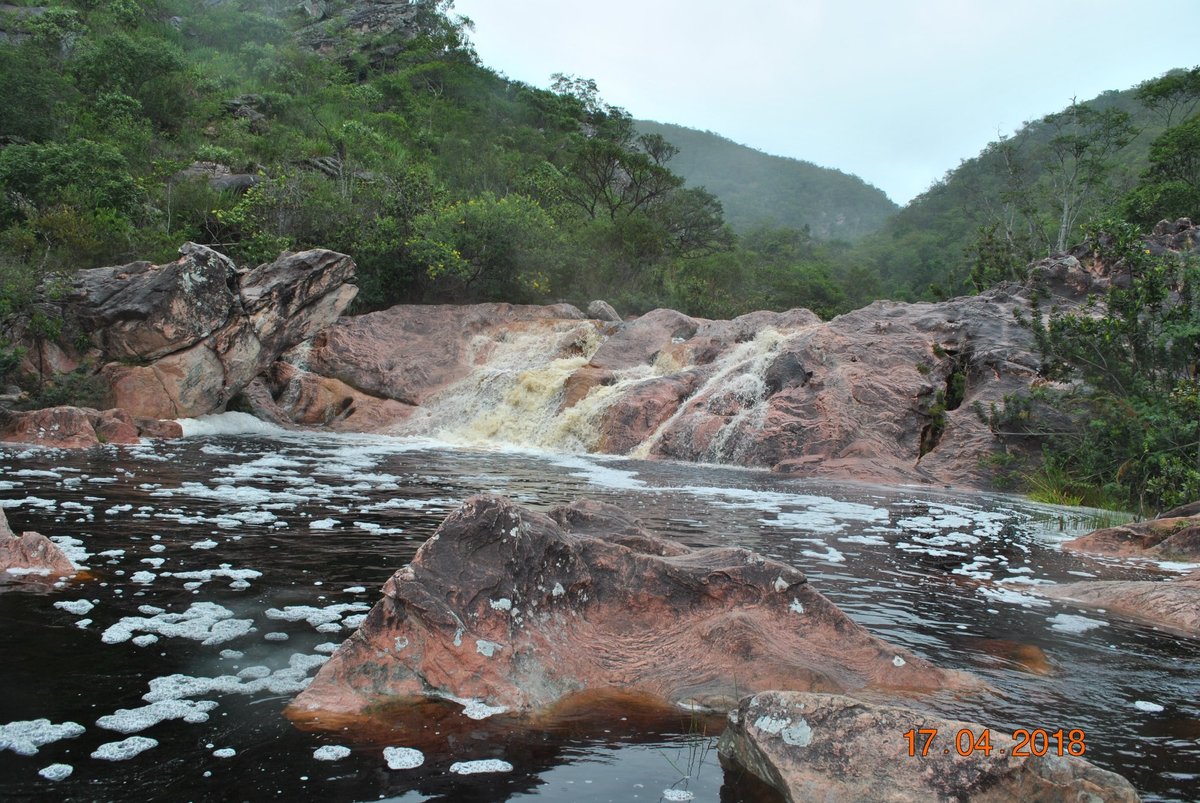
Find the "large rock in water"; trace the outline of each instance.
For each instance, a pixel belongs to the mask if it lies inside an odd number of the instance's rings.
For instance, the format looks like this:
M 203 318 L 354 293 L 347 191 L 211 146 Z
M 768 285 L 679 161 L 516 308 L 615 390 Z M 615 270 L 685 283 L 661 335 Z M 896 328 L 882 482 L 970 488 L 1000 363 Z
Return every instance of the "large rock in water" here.
M 189 243 L 180 248 L 180 260 L 159 267 L 143 262 L 77 272 L 65 300 L 41 303 L 59 305 L 56 313 L 79 329 L 70 346 L 49 350 L 56 355 L 54 370 L 70 369 L 88 359 L 102 366 L 100 370 L 111 389 L 110 402 L 135 417 L 166 419 L 200 415 L 222 410 L 227 402 L 284 352 L 336 320 L 357 293 L 352 281 L 355 267 L 350 257 L 326 250 L 285 253 L 277 261 L 241 271 L 227 257 L 205 246 Z M 86 342 L 92 347 L 90 354 L 58 353 Z M 45 375 L 48 365 L 30 366 L 29 371 Z M 33 348 L 29 353 L 46 354 L 47 348 Z
M 135 417 L 123 409 L 98 410 L 69 406 L 59 406 L 23 412 L 13 412 L 0 409 L 0 441 L 28 443 L 55 448 L 84 448 L 97 446 L 103 443 L 125 444 L 138 443 L 142 437 L 155 438 L 174 438 L 182 436 L 182 428 L 177 422 Z
M 1133 786 L 1123 778 L 1072 755 L 1015 756 L 1011 733 L 973 723 L 946 720 L 908 709 L 862 703 L 843 696 L 772 691 L 743 699 L 718 745 L 723 764 L 733 762 L 778 789 L 790 803 L 822 800 L 826 803 L 960 801 L 979 803 L 1058 803 L 1062 801 L 1139 801 Z M 958 733 L 971 730 L 970 743 L 977 744 L 987 730 L 992 750 L 988 756 L 978 749 L 963 757 L 956 748 Z M 905 733 L 918 728 L 938 731 L 927 755 L 920 755 L 925 735 L 916 735 L 916 755 L 909 755 Z
M 12 532 L 2 508 L 0 508 L 0 579 L 40 582 L 48 582 L 58 578 L 74 576 L 78 570 L 57 545 L 41 534 L 27 531 L 18 537 Z
M 407 698 L 440 697 L 522 712 L 542 709 L 584 690 L 615 689 L 646 694 L 671 703 L 726 710 L 744 693 L 773 688 L 832 691 L 878 689 L 926 691 L 980 686 L 970 675 L 940 669 L 871 635 L 813 589 L 799 570 L 738 548 L 693 549 L 653 535 L 613 506 L 583 501 L 541 515 L 494 496 L 475 496 L 448 517 L 407 566 L 385 583 L 384 594 L 356 633 L 345 641 L 288 709 L 294 719 L 344 722 L 344 716 L 369 716 L 372 708 Z

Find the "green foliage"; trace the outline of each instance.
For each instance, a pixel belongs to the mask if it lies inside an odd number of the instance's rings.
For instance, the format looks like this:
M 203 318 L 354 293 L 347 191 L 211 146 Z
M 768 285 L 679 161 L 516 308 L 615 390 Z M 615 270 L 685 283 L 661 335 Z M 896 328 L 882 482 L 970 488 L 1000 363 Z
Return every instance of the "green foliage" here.
M 1043 371 L 1052 379 L 1083 381 L 1080 393 L 1062 396 L 1057 402 L 1079 422 L 1073 430 L 1057 433 L 1050 441 L 1052 465 L 1081 482 L 1103 489 L 1139 509 L 1161 509 L 1200 497 L 1200 289 L 1200 266 L 1194 260 L 1153 256 L 1135 227 L 1119 221 L 1106 221 L 1093 235 L 1106 261 L 1129 278 L 1115 281 L 1105 297 L 1081 309 L 1051 309 L 1045 324 L 1037 313 L 1030 322 L 1044 361 Z

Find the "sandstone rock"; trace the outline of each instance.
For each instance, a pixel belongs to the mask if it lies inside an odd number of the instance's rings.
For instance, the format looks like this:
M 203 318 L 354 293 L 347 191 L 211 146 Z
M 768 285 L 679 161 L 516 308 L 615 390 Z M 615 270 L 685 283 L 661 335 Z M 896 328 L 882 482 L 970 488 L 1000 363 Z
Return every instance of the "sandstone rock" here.
M 1097 530 L 1063 544 L 1064 550 L 1120 557 L 1131 557 L 1173 561 L 1200 561 L 1200 513 L 1188 516 L 1161 518 Z
M 383 399 L 360 392 L 340 381 L 311 373 L 284 362 L 276 362 L 266 373 L 267 380 L 260 385 L 267 393 L 267 399 L 252 400 L 257 415 L 264 408 L 267 415 L 259 415 L 275 422 L 325 427 L 337 431 L 366 432 L 385 431 L 406 420 L 416 408 L 388 399 Z
M 0 441 L 28 443 L 55 448 L 89 448 L 105 443 L 130 444 L 139 442 L 141 437 L 162 438 L 180 437 L 183 431 L 177 422 L 135 417 L 126 410 L 117 408 L 103 411 L 69 406 L 61 406 L 23 412 L 4 411 L 0 418 Z
M 904 708 L 863 703 L 843 696 L 771 691 L 743 699 L 718 745 L 722 762 L 742 767 L 780 791 L 792 803 L 817 800 L 838 803 L 920 801 L 1026 802 L 1091 801 L 1138 801 L 1133 785 L 1123 778 L 1071 755 L 1012 756 L 1016 744 L 1005 731 L 969 722 L 947 720 Z M 966 756 L 957 754 L 956 735 L 967 729 L 976 743 L 987 730 L 992 750 L 988 756 L 977 750 Z M 938 730 L 928 755 L 919 755 L 925 737 L 917 737 L 917 755 L 909 756 L 905 733 L 918 727 Z
M 1110 614 L 1150 624 L 1193 638 L 1200 638 L 1200 570 L 1180 578 L 1154 581 L 1089 581 L 1049 586 L 1038 586 L 1037 591 L 1047 596 L 1092 608 L 1102 608 Z
M 880 302 L 825 323 L 807 310 L 751 313 L 731 321 L 708 321 L 661 309 L 619 324 L 588 320 L 572 306 L 531 307 L 494 304 L 467 306 L 404 306 L 336 322 L 308 345 L 289 351 L 283 359 L 307 372 L 340 382 L 361 394 L 418 408 L 397 424 L 399 434 L 521 438 L 538 433 L 528 445 L 762 467 L 805 476 L 849 477 L 866 481 L 986 485 L 990 477 L 987 458 L 1004 448 L 987 422 L 988 411 L 1036 382 L 1040 364 L 1030 331 L 1018 324 L 1013 312 L 1029 314 L 1028 292 L 1015 285 L 976 296 L 932 304 Z M 522 428 L 475 427 L 474 421 L 497 415 L 536 422 Z M 1032 439 L 1025 445 L 1033 455 L 1039 447 Z M 313 420 L 310 409 L 293 420 Z M 1021 441 L 1007 446 L 1020 453 Z
M 727 710 L 742 693 L 774 688 L 835 691 L 869 688 L 920 691 L 978 687 L 978 682 L 963 673 L 942 670 L 867 633 L 813 589 L 799 570 L 735 547 L 694 550 L 651 534 L 625 513 L 607 505 L 582 501 L 541 515 L 492 496 L 476 496 L 450 515 L 407 566 L 385 583 L 384 597 L 288 709 L 293 718 L 367 716 L 373 707 L 397 700 L 435 696 L 530 713 L 585 690 L 616 688 L 674 703 Z
M 65 320 L 76 322 L 83 337 L 90 340 L 103 377 L 111 390 L 110 402 L 135 416 L 162 419 L 201 415 L 224 409 L 225 404 L 284 352 L 336 320 L 355 295 L 353 261 L 344 255 L 322 250 L 283 254 L 275 261 L 247 271 L 238 270 L 228 258 L 206 247 L 190 243 L 182 247 L 179 261 L 156 267 L 144 262 L 78 272 L 60 313 Z
M 611 322 L 621 322 L 622 318 L 608 302 L 601 300 L 594 300 L 587 306 L 587 313 L 588 317 L 596 320 Z
M 74 576 L 78 570 L 57 545 L 41 534 L 27 531 L 18 537 L 12 532 L 2 508 L 0 508 L 0 580 L 23 580 L 37 582 L 48 582 L 58 578 Z
M 390 309 L 337 321 L 316 338 L 312 346 L 287 355 L 285 359 L 323 376 L 334 378 L 364 393 L 410 405 L 420 405 L 452 383 L 465 377 L 511 342 L 522 339 L 541 350 L 539 358 L 546 361 L 578 352 L 577 341 L 595 331 L 579 311 L 570 305 L 528 306 L 504 304 L 480 304 L 468 306 L 397 306 Z

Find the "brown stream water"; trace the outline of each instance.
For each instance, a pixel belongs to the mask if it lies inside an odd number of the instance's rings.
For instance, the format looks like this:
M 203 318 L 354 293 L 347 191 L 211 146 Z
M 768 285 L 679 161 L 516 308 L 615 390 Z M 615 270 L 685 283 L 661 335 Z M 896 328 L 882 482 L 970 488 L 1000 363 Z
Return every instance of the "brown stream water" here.
M 375 600 L 382 582 L 408 561 L 449 510 L 474 492 L 499 492 L 539 511 L 585 496 L 633 510 L 651 529 L 693 545 L 741 545 L 797 566 L 846 613 L 878 635 L 942 665 L 975 672 L 1000 692 L 960 702 L 941 712 L 1007 732 L 1017 728 L 1082 729 L 1089 760 L 1127 776 L 1147 800 L 1200 800 L 1200 642 L 1040 598 L 1033 590 L 1042 582 L 1153 577 L 1183 568 L 1125 565 L 1064 555 L 1058 544 L 1098 524 L 1092 513 L 1037 505 L 1014 497 L 792 480 L 750 470 L 508 450 L 470 450 L 431 441 L 264 432 L 213 434 L 134 447 L 68 452 L 4 447 L 0 452 L 0 500 L 15 531 L 36 530 L 70 544 L 90 576 L 42 594 L 15 583 L 0 586 L 0 749 L 0 797 L 18 800 L 298 800 L 491 801 L 528 799 L 590 801 L 767 801 L 774 794 L 716 761 L 714 726 L 681 712 L 654 712 L 614 697 L 549 728 L 506 729 L 485 721 L 466 725 L 455 708 L 428 711 L 430 729 L 458 720 L 416 769 L 389 769 L 382 749 L 408 746 L 399 734 L 303 733 L 280 711 Z M 21 723 L 42 719 L 80 725 L 83 732 L 32 748 Z M 144 751 L 118 761 L 91 756 L 102 745 L 142 736 Z M 501 772 L 462 775 L 455 763 L 499 759 Z M 73 769 L 64 780 L 48 780 L 38 773 L 58 763 Z

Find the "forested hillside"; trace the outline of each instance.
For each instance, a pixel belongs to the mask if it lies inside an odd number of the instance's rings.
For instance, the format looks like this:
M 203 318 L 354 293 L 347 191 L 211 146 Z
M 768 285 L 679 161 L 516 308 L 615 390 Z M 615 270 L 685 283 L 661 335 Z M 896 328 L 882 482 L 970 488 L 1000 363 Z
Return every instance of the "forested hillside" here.
M 690 186 L 703 187 L 717 196 L 723 205 L 726 219 L 737 231 L 746 231 L 758 226 L 807 229 L 818 239 L 853 241 L 879 229 L 898 208 L 883 192 L 855 176 L 805 161 L 766 154 L 713 133 L 670 124 L 638 120 L 636 124 L 639 131 L 661 135 L 680 149 L 671 166 Z
M 402 302 L 499 300 L 532 302 L 606 297 L 627 313 L 667 305 L 698 314 L 732 315 L 762 307 L 808 306 L 826 316 L 853 305 L 818 244 L 806 233 L 762 228 L 739 239 L 725 223 L 720 202 L 706 190 L 686 186 L 670 166 L 677 150 L 659 135 L 638 132 L 627 112 L 604 101 L 592 80 L 561 75 L 551 92 L 507 80 L 480 63 L 469 42 L 469 23 L 453 15 L 450 1 L 292 3 L 279 0 L 75 0 L 7 6 L 0 13 L 0 146 L 0 306 L 9 311 L 23 307 L 38 281 L 84 267 L 135 260 L 165 261 L 187 239 L 214 246 L 243 264 L 257 264 L 285 250 L 321 246 L 349 253 L 359 263 L 360 310 Z
M 992 143 L 978 156 L 967 159 L 886 222 L 881 231 L 861 242 L 852 256 L 870 265 L 891 297 L 934 298 L 974 291 L 1003 278 L 1019 278 L 1028 262 L 1080 242 L 1085 224 L 1107 216 L 1127 217 L 1146 227 L 1163 218 L 1192 213 L 1180 185 L 1162 194 L 1163 174 L 1188 170 L 1166 163 L 1179 160 L 1162 149 L 1183 146 L 1180 130 L 1174 136 L 1174 146 L 1161 139 L 1165 131 L 1187 121 L 1195 108 L 1197 79 L 1195 70 L 1174 74 L 1133 89 L 1107 92 L 1089 101 L 1072 102 L 1060 112 L 1026 124 L 1013 135 Z

